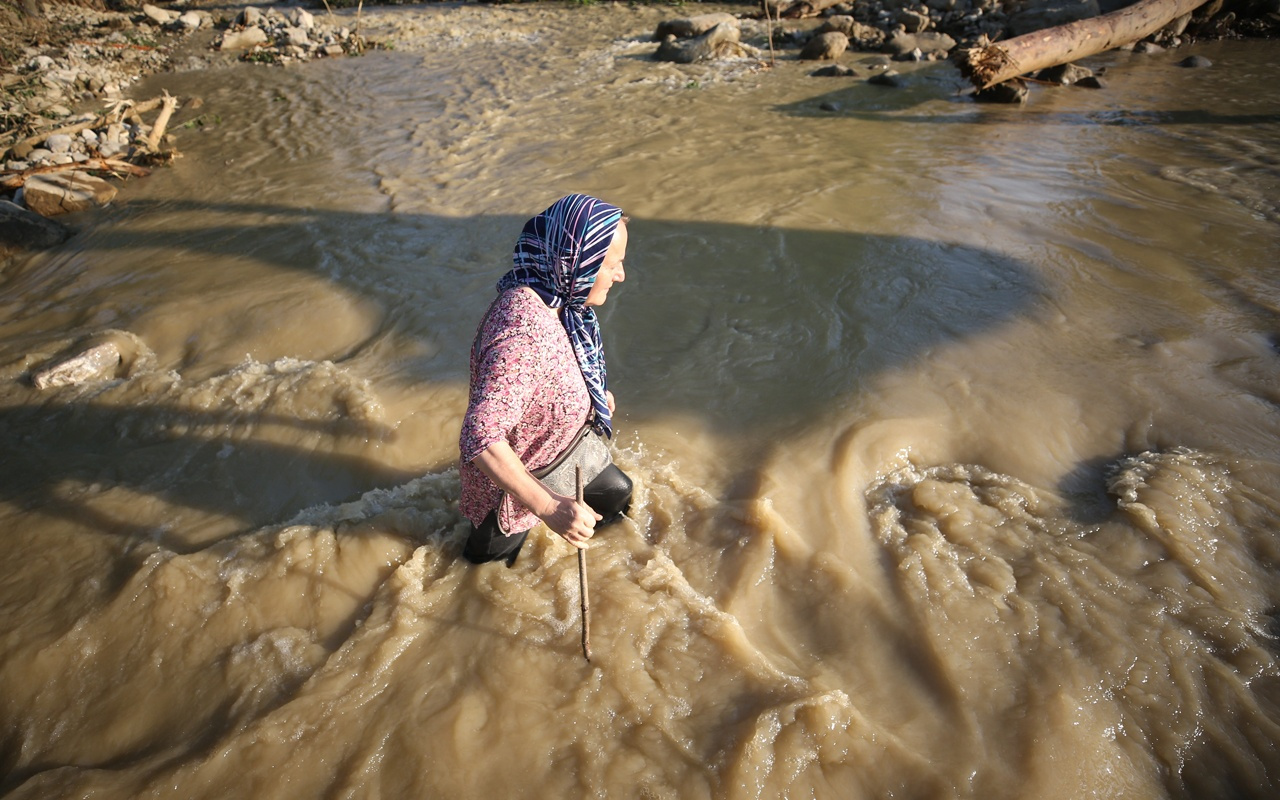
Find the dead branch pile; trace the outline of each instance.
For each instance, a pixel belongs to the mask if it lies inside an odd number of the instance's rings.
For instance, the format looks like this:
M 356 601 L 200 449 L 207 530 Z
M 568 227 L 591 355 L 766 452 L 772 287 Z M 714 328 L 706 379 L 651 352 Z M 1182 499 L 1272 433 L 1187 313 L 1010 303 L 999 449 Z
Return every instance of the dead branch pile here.
M 0 154 L 0 162 L 26 164 L 20 168 L 0 171 L 0 189 L 11 191 L 18 189 L 32 176 L 67 171 L 102 173 L 112 176 L 144 176 L 150 173 L 147 167 L 170 162 L 181 155 L 175 149 L 165 146 L 166 132 L 178 107 L 178 99 L 165 92 L 162 96 L 141 102 L 117 101 L 109 104 L 105 111 L 70 124 L 33 133 L 8 144 Z M 141 116 L 159 109 L 154 121 L 148 125 Z M 73 146 L 77 156 L 70 155 Z M 31 157 L 37 154 L 44 157 L 37 159 Z

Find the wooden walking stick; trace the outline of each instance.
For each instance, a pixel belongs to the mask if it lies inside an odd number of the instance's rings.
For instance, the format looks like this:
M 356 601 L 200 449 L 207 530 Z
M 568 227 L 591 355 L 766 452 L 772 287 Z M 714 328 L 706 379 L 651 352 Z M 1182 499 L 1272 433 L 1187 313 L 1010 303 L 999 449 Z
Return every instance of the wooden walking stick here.
M 584 657 L 589 664 L 591 660 L 590 639 L 590 610 L 585 555 L 585 549 L 579 548 L 577 553 L 580 588 L 582 623 L 582 646 Z M 576 466 L 575 470 L 576 476 L 576 498 L 579 503 L 584 502 L 584 486 L 581 466 Z

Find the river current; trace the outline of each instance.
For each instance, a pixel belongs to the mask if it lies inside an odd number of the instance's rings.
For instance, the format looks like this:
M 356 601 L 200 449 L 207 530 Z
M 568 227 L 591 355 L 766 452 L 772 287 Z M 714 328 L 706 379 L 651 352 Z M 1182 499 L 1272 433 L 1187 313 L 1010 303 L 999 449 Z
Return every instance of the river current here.
M 0 793 L 10 797 L 1274 798 L 1280 787 L 1280 47 L 1274 42 L 1222 42 L 1161 54 L 1104 54 L 1108 89 L 1037 87 L 1025 107 L 976 106 L 948 64 L 906 65 L 903 89 L 807 76 L 814 66 L 783 57 L 770 69 L 751 59 L 684 67 L 652 62 L 649 34 L 672 8 L 526 5 L 366 8 L 360 25 L 395 49 L 281 69 L 253 65 L 153 76 L 135 91 L 204 99 L 178 117 L 180 161 L 126 186 L 113 206 L 80 217 L 67 245 L 11 261 L 0 275 L 0 519 Z M 514 568 L 465 564 L 455 462 L 470 340 L 524 220 L 571 190 L 600 195 L 632 216 L 626 278 L 601 310 L 616 416 L 615 458 L 638 484 L 630 518 L 602 532 L 589 552 L 593 662 L 580 655 L 577 558 L 566 543 L 538 528 Z M 80 386 L 37 391 L 27 374 L 89 336 L 114 340 L 125 354 L 115 375 Z M 1208 70 L 1175 67 L 1191 51 L 1213 60 Z

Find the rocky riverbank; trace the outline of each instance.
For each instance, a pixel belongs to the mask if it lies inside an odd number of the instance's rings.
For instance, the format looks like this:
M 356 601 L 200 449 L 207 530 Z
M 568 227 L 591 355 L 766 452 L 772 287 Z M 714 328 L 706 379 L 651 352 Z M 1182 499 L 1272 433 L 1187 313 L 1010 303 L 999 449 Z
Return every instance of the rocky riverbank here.
M 0 15 L 0 36 L 7 42 L 0 53 L 0 252 L 54 243 L 67 235 L 62 227 L 32 218 L 31 212 L 50 217 L 110 202 L 117 190 L 106 178 L 146 174 L 147 168 L 179 156 L 174 130 L 205 124 L 200 98 L 126 99 L 129 85 L 145 75 L 171 69 L 199 69 L 235 60 L 277 65 L 358 54 L 370 46 L 350 23 L 297 6 L 286 7 L 200 8 L 188 0 L 176 0 L 171 3 L 116 10 L 65 4 L 47 5 L 39 16 L 20 19 L 11 12 Z
M 145 173 L 146 168 L 178 157 L 181 129 L 202 124 L 204 114 L 216 115 L 216 109 L 202 109 L 198 98 L 127 100 L 129 85 L 143 75 L 171 69 L 197 69 L 237 60 L 276 66 L 359 54 L 378 45 L 362 36 L 359 15 L 336 16 L 325 6 L 201 6 L 199 0 L 175 0 L 165 3 L 105 8 L 65 4 L 46 5 L 41 14 L 20 17 L 7 6 L 0 10 L 0 188 L 0 218 L 23 221 L 0 238 L 0 250 L 47 242 L 57 231 L 22 216 L 33 209 L 45 217 L 110 201 L 116 190 L 101 178 Z M 756 4 L 720 4 L 715 12 L 671 17 L 653 32 L 654 59 L 683 63 L 748 57 L 765 64 L 782 60 L 828 62 L 811 75 L 863 78 L 892 87 L 896 83 L 891 61 L 941 60 L 966 48 L 1114 10 L 1122 0 L 770 0 L 767 14 Z M 1280 0 L 1213 0 L 1131 47 L 1150 51 L 1204 38 L 1274 34 L 1280 25 Z M 1101 82 L 1079 69 L 1060 68 L 1037 77 L 1045 81 L 1100 86 Z M 883 53 L 883 61 L 871 74 L 861 74 L 840 61 L 858 51 Z
M 956 58 L 960 53 L 995 42 L 1118 11 L 1132 4 L 1129 0 L 787 0 L 768 0 L 767 12 L 743 14 L 715 13 L 662 23 L 653 35 L 660 42 L 655 58 L 684 64 L 745 55 L 774 62 L 779 58 L 835 62 L 811 72 L 812 76 L 862 78 L 886 86 L 898 86 L 897 71 L 883 60 L 866 75 L 838 62 L 849 52 L 879 52 L 892 61 L 932 61 Z M 1210 0 L 1193 11 L 1177 16 L 1148 36 L 1124 44 L 1122 48 L 1151 54 L 1199 40 L 1244 36 L 1272 36 L 1280 31 L 1280 0 Z M 1102 80 L 1083 68 L 1066 63 L 1030 76 L 1038 81 L 1103 88 Z M 978 101 L 1023 102 L 1028 94 L 1026 85 L 1018 80 L 973 94 Z M 1203 60 L 1190 57 L 1181 66 L 1200 67 L 1209 65 Z

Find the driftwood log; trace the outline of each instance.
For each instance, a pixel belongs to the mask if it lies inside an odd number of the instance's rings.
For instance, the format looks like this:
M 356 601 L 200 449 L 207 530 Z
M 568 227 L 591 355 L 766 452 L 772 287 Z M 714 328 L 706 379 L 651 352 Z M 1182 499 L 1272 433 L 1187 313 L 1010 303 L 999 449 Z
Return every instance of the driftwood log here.
M 154 153 L 158 151 L 159 146 L 171 118 L 177 107 L 178 100 L 165 91 L 161 99 L 161 110 L 145 142 L 146 149 Z
M 1040 69 L 1067 63 L 1139 40 L 1157 31 L 1174 20 L 1205 4 L 1209 0 L 1141 0 L 1133 5 L 1108 14 L 1034 32 L 981 47 L 958 51 L 955 59 L 962 73 L 976 87 L 981 90 Z

